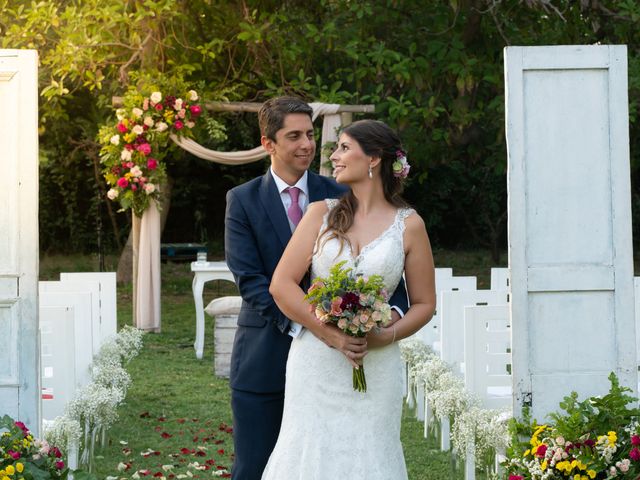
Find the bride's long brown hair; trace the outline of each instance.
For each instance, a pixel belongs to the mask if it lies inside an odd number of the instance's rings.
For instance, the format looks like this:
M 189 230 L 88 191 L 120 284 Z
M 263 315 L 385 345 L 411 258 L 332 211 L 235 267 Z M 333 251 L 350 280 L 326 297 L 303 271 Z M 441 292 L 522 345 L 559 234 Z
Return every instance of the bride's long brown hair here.
M 404 151 L 399 137 L 394 130 L 381 121 L 367 119 L 354 122 L 341 131 L 357 142 L 365 154 L 369 156 L 375 156 L 381 158 L 380 167 L 380 174 L 382 182 L 384 197 L 389 203 L 398 208 L 407 207 L 407 203 L 401 196 L 403 188 L 403 179 L 394 176 L 393 165 L 397 158 L 397 151 Z M 320 238 L 324 237 L 321 242 L 323 246 L 329 239 L 338 238 L 341 244 L 340 253 L 345 243 L 351 245 L 345 233 L 353 226 L 355 213 L 359 203 L 350 189 L 329 213 L 327 221 L 327 227 L 318 238 L 318 245 L 321 249 Z

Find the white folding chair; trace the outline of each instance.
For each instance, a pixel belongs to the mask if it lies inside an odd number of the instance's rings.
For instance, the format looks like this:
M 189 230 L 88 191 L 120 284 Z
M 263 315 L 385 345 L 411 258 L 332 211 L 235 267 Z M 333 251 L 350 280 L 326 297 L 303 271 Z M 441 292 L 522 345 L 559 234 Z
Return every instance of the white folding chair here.
M 106 339 L 117 333 L 117 293 L 116 272 L 62 272 L 60 275 L 61 282 L 97 282 L 99 287 L 100 342 L 101 346 Z
M 41 355 L 42 417 L 46 420 L 51 420 L 63 415 L 66 404 L 73 399 L 77 385 L 76 375 L 74 323 L 75 319 L 74 308 L 70 306 L 42 306 L 42 299 L 39 309 L 39 320 Z

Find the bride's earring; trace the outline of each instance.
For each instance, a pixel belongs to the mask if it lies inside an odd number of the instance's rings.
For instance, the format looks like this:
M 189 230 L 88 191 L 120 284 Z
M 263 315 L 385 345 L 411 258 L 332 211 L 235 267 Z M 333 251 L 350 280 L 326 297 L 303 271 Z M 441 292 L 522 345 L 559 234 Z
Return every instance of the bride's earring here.
M 369 178 L 371 179 L 373 178 L 372 169 L 371 165 L 369 165 L 368 174 Z

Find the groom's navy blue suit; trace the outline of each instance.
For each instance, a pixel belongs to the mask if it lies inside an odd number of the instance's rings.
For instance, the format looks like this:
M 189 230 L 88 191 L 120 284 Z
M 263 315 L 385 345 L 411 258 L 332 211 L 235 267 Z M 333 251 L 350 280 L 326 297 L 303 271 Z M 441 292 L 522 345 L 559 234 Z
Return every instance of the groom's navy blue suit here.
M 288 335 L 289 321 L 278 308 L 268 290 L 273 273 L 291 236 L 290 225 L 273 177 L 269 170 L 266 174 L 228 191 L 225 221 L 225 248 L 226 262 L 234 276 L 242 298 L 242 306 L 239 314 L 231 361 L 230 381 L 234 422 L 234 443 L 236 458 L 232 471 L 234 480 L 259 480 L 278 437 L 283 410 L 286 362 L 292 337 Z M 308 172 L 309 202 L 342 196 L 347 190 L 332 179 Z M 406 292 L 403 283 L 395 293 L 391 304 L 407 310 Z

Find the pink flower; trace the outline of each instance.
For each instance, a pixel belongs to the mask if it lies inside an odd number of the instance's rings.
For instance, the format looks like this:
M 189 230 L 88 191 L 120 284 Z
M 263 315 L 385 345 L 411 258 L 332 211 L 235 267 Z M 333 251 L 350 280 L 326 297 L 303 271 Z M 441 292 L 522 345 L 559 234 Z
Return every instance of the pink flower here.
M 118 131 L 122 133 L 126 133 L 128 130 L 126 126 L 121 122 L 120 121 L 117 125 L 117 127 Z
M 145 98 L 143 102 L 143 110 L 145 110 L 145 111 L 149 109 L 149 99 L 147 98 Z
M 324 283 L 321 281 L 316 281 L 318 282 L 314 282 L 310 287 L 309 286 L 308 293 L 312 293 L 314 291 L 324 287 Z
M 157 160 L 153 158 L 149 157 L 147 160 L 147 167 L 152 170 L 156 169 L 157 167 Z
M 184 109 L 180 109 L 177 114 L 178 117 L 182 119 L 184 119 L 186 115 L 186 110 Z
M 191 105 L 189 109 L 190 109 L 191 115 L 195 117 L 199 116 L 202 112 L 202 108 L 198 105 Z
M 134 184 L 132 184 L 131 187 L 132 190 L 135 191 L 137 190 L 137 186 Z
M 20 457 L 20 453 L 10 450 L 6 452 L 8 453 L 7 454 L 13 458 L 15 460 L 19 459 Z
M 183 122 L 179 120 L 177 120 L 176 122 L 175 120 L 174 127 L 177 131 L 178 130 L 182 129 L 184 126 Z
M 340 307 L 343 301 L 341 297 L 334 297 L 331 302 L 331 309 L 330 314 L 336 316 L 340 315 L 342 312 L 342 308 Z
M 636 435 L 632 435 L 631 440 L 631 444 L 635 446 L 636 446 L 640 445 L 640 436 Z
M 121 177 L 117 182 L 117 185 L 122 188 L 126 188 L 127 187 L 129 183 L 127 179 L 125 177 Z
M 25 436 L 29 434 L 29 430 L 28 429 L 24 423 L 20 421 L 15 421 L 15 426 L 16 426 L 21 429 L 23 433 Z
M 635 447 L 630 451 L 629 456 L 630 458 L 635 461 L 639 461 L 640 459 L 640 449 L 639 451 L 638 447 Z
M 524 480 L 524 477 L 520 475 L 510 475 L 509 478 L 509 480 Z
M 159 103 L 155 105 L 155 108 L 157 111 L 161 111 L 163 108 L 162 104 Z
M 141 152 L 145 156 L 150 154 L 151 152 L 151 148 L 149 144 L 147 143 L 141 143 L 143 144 L 139 144 L 136 148 L 137 151 Z

